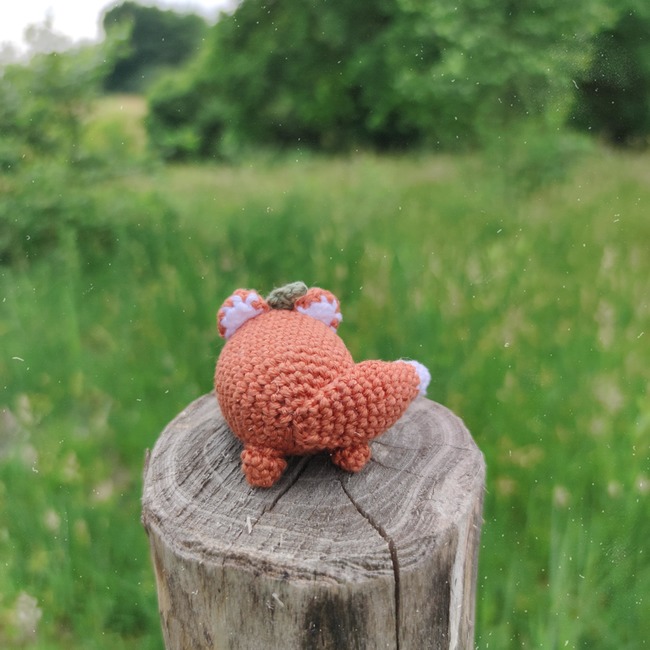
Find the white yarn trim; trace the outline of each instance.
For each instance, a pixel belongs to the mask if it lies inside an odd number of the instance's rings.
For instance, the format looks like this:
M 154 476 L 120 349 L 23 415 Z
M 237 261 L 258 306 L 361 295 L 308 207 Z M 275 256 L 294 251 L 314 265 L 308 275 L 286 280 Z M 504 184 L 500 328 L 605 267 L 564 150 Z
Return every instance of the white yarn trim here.
M 232 306 L 223 306 L 223 315 L 220 319 L 220 323 L 224 329 L 224 338 L 227 339 L 231 336 L 246 322 L 264 312 L 264 308 L 254 308 L 251 303 L 260 300 L 259 295 L 253 291 L 248 294 L 244 300 L 238 295 L 232 295 L 229 300 L 233 302 Z
M 335 299 L 331 302 L 327 300 L 326 296 L 321 295 L 319 302 L 313 302 L 306 307 L 299 306 L 295 309 L 301 313 L 307 315 L 320 321 L 329 326 L 334 330 L 337 328 L 331 325 L 332 321 L 335 320 L 339 323 L 343 320 L 341 313 L 336 311 L 338 307 L 338 301 Z
M 425 395 L 426 391 L 431 379 L 431 375 L 428 369 L 422 364 L 416 361 L 412 360 L 401 360 L 402 362 L 407 363 L 415 368 L 417 373 L 420 380 L 419 387 L 419 395 Z

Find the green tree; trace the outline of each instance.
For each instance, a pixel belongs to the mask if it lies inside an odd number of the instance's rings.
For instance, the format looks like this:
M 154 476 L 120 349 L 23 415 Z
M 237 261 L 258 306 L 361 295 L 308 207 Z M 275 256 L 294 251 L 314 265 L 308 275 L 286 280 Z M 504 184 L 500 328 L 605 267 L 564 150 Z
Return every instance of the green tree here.
M 127 1 L 107 9 L 103 15 L 102 26 L 107 35 L 118 33 L 123 40 L 123 47 L 105 81 L 105 88 L 110 91 L 139 91 L 146 87 L 161 70 L 183 64 L 198 51 L 207 32 L 208 26 L 205 20 L 197 14 L 183 14 L 170 10 L 162 10 L 156 7 L 139 5 L 135 2 Z
M 304 145 L 332 151 L 362 146 L 380 149 L 420 145 L 443 147 L 472 146 L 482 141 L 484 134 L 520 119 L 532 117 L 562 125 L 571 104 L 574 78 L 588 63 L 590 37 L 612 18 L 605 0 L 528 0 L 525 4 L 506 0 L 468 0 L 464 2 L 416 0 L 368 0 L 351 3 L 345 0 L 311 3 L 296 1 L 244 0 L 232 15 L 223 16 L 212 29 L 201 63 L 156 87 L 151 94 L 151 138 L 168 155 L 222 155 L 246 145 Z M 183 132 L 177 139 L 171 131 Z
M 573 123 L 578 127 L 603 136 L 606 140 L 619 145 L 642 143 L 650 136 L 650 5 L 644 0 L 629 0 L 620 8 L 619 17 L 614 25 L 598 33 L 594 39 L 595 54 L 590 65 L 580 77 L 573 116 Z

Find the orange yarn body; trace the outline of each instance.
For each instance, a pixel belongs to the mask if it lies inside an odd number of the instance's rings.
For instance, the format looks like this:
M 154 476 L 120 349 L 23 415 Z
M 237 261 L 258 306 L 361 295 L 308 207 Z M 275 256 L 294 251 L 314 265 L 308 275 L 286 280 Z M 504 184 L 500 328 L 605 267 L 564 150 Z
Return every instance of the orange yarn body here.
M 220 355 L 215 372 L 215 389 L 224 417 L 235 434 L 244 444 L 242 455 L 244 475 L 253 486 L 270 487 L 286 468 L 285 456 L 329 452 L 334 463 L 349 471 L 359 471 L 371 457 L 368 442 L 382 433 L 398 420 L 419 391 L 420 379 L 414 367 L 404 362 L 365 361 L 356 365 L 343 342 L 333 330 L 334 326 L 295 310 L 272 310 L 261 300 L 252 304 L 261 309 L 261 313 L 243 323 L 227 341 Z M 295 304 L 309 305 L 330 294 L 319 289 L 312 289 Z

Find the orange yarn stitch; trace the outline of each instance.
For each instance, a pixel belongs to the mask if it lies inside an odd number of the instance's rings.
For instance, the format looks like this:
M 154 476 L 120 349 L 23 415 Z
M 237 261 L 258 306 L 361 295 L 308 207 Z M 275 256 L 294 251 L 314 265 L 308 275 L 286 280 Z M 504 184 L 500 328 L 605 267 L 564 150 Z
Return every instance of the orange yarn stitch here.
M 357 472 L 365 466 L 371 455 L 369 442 L 395 423 L 428 381 L 428 371 L 415 362 L 366 361 L 356 364 L 335 330 L 341 318 L 337 299 L 330 293 L 318 288 L 312 288 L 295 302 L 292 310 L 271 308 L 255 291 L 239 290 L 225 301 L 218 313 L 219 332 L 228 339 L 218 359 L 215 374 L 215 388 L 222 412 L 231 429 L 244 444 L 241 469 L 252 486 L 269 487 L 279 479 L 287 466 L 285 456 L 310 454 L 327 451 L 336 465 L 348 471 Z

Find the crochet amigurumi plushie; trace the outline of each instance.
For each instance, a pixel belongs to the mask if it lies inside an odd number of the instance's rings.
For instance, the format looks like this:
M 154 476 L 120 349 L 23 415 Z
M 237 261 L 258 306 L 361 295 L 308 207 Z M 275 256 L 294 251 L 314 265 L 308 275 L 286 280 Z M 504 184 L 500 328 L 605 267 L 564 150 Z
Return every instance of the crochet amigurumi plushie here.
M 366 361 L 356 364 L 336 331 L 342 319 L 338 301 L 333 294 L 320 288 L 308 288 L 302 283 L 292 283 L 271 293 L 265 301 L 255 290 L 238 289 L 224 302 L 217 314 L 218 331 L 226 340 L 216 365 L 215 390 L 222 412 L 231 429 L 244 445 L 241 456 L 243 473 L 251 486 L 270 487 L 280 478 L 287 465 L 286 456 L 328 452 L 336 465 L 348 471 L 357 472 L 365 466 L 371 455 L 369 442 L 391 427 L 403 414 L 413 399 L 425 392 L 430 379 L 429 371 L 417 361 Z

